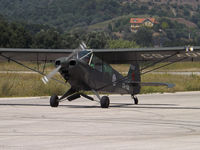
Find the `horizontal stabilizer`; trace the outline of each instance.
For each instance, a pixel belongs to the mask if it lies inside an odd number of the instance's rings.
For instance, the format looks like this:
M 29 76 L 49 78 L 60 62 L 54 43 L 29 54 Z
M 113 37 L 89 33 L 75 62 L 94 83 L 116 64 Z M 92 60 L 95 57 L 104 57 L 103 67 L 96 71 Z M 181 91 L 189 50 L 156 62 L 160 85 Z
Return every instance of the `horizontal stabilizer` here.
M 167 86 L 168 88 L 172 88 L 176 85 L 174 84 L 168 83 L 154 82 L 136 82 L 132 81 L 134 82 L 128 82 L 131 84 L 140 84 L 142 86 Z
M 168 88 L 172 88 L 176 85 L 170 83 L 166 83 L 152 82 L 141 82 L 141 84 L 140 82 L 141 86 L 167 86 Z

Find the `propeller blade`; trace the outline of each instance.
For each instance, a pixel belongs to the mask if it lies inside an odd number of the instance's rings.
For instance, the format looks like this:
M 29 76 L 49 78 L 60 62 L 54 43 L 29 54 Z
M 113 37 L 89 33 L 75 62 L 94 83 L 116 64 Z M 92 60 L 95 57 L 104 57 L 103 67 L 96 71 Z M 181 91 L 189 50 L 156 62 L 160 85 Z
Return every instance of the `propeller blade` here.
M 87 48 L 86 44 L 82 41 L 81 45 L 80 43 L 80 48 L 83 50 L 87 49 Z
M 80 44 L 80 48 L 83 50 L 84 50 L 84 46 Z
M 83 45 L 86 50 L 87 48 L 87 47 L 85 43 L 85 42 L 82 41 L 82 45 Z
M 60 70 L 61 66 L 60 64 L 57 68 L 56 68 L 46 76 L 43 77 L 42 80 L 46 85 L 52 77 Z M 77 55 L 78 58 L 78 52 L 81 50 L 76 49 L 78 50 L 75 50 L 67 57 L 65 61 L 67 61 L 73 57 L 73 56 Z M 80 45 L 80 48 L 83 50 L 87 49 L 87 47 L 85 43 L 83 41 Z
M 59 66 L 56 68 L 46 76 L 43 77 L 42 80 L 46 85 L 52 77 L 60 70 L 61 66 L 62 65 Z

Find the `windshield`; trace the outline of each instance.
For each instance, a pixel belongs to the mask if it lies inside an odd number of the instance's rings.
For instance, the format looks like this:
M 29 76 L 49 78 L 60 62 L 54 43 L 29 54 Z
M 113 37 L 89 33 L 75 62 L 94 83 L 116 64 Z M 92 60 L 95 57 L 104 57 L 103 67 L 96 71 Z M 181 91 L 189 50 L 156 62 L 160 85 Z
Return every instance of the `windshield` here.
M 77 54 L 78 59 L 81 59 L 82 60 L 88 64 L 89 64 L 92 52 L 90 51 L 85 50 L 78 52 L 78 56 Z

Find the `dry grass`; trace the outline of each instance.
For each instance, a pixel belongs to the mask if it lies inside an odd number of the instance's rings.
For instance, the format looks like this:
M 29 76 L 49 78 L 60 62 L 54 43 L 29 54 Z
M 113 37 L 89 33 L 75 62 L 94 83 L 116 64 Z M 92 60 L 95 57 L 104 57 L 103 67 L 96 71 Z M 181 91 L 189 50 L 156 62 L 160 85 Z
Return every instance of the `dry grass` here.
M 174 64 L 173 64 L 163 68 L 162 68 L 157 71 L 200 71 L 200 62 L 179 62 Z M 17 64 L 10 62 L 0 62 L 0 71 L 9 71 L 14 70 L 19 71 L 31 71 Z M 127 64 L 115 64 L 110 66 L 114 67 L 113 68 L 120 72 L 127 72 L 129 69 L 129 65 Z M 24 64 L 28 66 L 37 70 L 38 69 L 38 65 L 36 63 L 32 63 L 24 62 L 26 63 L 21 62 Z M 50 64 L 46 64 L 46 69 L 44 70 L 48 72 L 55 68 L 53 63 L 48 63 Z M 167 63 L 161 63 L 159 64 L 158 64 L 153 67 L 149 68 L 150 69 L 161 66 L 161 65 L 165 65 Z M 40 64 L 39 69 L 42 70 L 43 68 L 43 64 Z M 142 69 L 142 64 L 141 67 Z M 146 63 L 145 65 L 147 65 Z
M 161 71 L 165 72 L 170 71 L 178 71 L 193 72 L 200 72 L 200 62 L 178 62 L 160 69 L 155 71 Z M 125 64 L 119 64 L 115 65 L 112 65 L 113 68 L 120 72 L 127 72 L 129 69 L 129 65 Z M 148 70 L 150 70 L 164 65 L 168 63 L 160 63 L 152 67 L 148 68 Z M 149 65 L 147 64 L 143 64 L 145 65 L 141 65 L 141 68 L 143 68 L 143 66 Z
M 35 74 L 0 74 L 0 97 L 6 97 L 37 96 L 48 96 L 54 94 L 56 94 L 61 95 L 65 93 L 69 87 L 69 85 L 63 85 L 54 81 L 50 81 L 46 86 L 41 80 L 42 76 Z M 163 75 L 157 74 L 150 74 L 142 76 L 142 81 L 145 82 L 164 82 L 173 83 L 177 85 L 173 88 L 169 89 L 165 87 L 142 87 L 142 89 L 141 93 L 152 93 L 159 92 L 161 93 L 166 92 L 187 91 L 199 91 L 200 89 L 200 76 L 193 75 L 189 76 L 177 75 L 161 74 Z M 56 79 L 62 80 L 60 75 L 57 75 Z
M 31 71 L 26 68 L 15 63 L 11 62 L 0 62 L 0 71 Z M 43 69 L 44 64 L 43 66 L 43 64 L 39 64 L 39 67 L 37 63 L 27 62 L 21 62 L 27 66 L 36 70 L 38 70 L 38 66 L 40 71 L 44 70 Z M 54 69 L 54 64 L 52 63 L 48 63 L 47 65 L 46 63 L 45 71 L 49 71 L 53 69 Z
M 11 74 L 7 73 L 9 74 L 0 74 L 0 97 L 9 97 L 34 96 L 48 96 L 54 94 L 62 95 L 62 94 L 66 92 L 69 87 L 69 85 L 63 85 L 58 83 L 54 81 L 50 81 L 46 86 L 41 80 L 42 75 L 34 74 Z M 186 91 L 199 91 L 200 89 L 200 76 L 194 75 L 187 76 L 181 75 L 158 74 L 149 74 L 142 76 L 142 81 L 145 82 L 162 82 L 173 83 L 177 85 L 173 88 L 169 89 L 165 87 L 142 87 L 142 89 L 141 93 L 167 92 Z M 193 62 L 189 63 L 177 63 L 165 68 L 166 69 L 162 69 L 162 71 L 177 71 L 175 70 L 184 71 L 200 71 L 200 63 L 196 62 Z M 12 63 L 1 63 L 0 66 L 0 70 L 23 70 L 23 67 L 17 65 Z M 129 65 L 112 65 L 115 69 L 121 72 L 127 72 L 129 68 Z M 47 68 L 48 72 L 54 68 L 53 65 L 49 65 Z M 58 73 L 56 76 L 59 80 L 63 80 L 61 76 Z M 36 64 L 27 64 L 33 67 Z
M 200 91 L 200 76 L 194 75 L 186 76 L 188 75 L 177 75 L 161 74 L 163 75 L 157 74 L 150 74 L 142 76 L 142 81 L 145 82 L 161 82 L 172 83 L 176 85 L 175 87 L 170 89 L 165 87 L 142 87 L 142 93 L 150 93 L 161 92 L 161 93 L 165 92 L 169 92 L 186 91 Z
M 195 72 L 200 71 L 200 62 L 178 62 L 160 69 L 157 71 L 184 71 L 188 72 L 193 71 Z M 162 65 L 164 65 L 167 63 L 160 63 L 162 64 L 158 64 L 151 68 L 155 68 L 158 67 Z
M 66 85 L 59 84 L 54 81 L 50 81 L 46 86 L 41 80 L 41 76 L 37 74 L 0 74 L 0 97 L 9 97 L 16 96 L 14 97 L 27 96 L 48 96 L 54 94 L 62 95 L 69 87 L 68 85 L 64 86 Z M 61 80 L 63 80 L 58 76 L 57 74 L 57 78 Z

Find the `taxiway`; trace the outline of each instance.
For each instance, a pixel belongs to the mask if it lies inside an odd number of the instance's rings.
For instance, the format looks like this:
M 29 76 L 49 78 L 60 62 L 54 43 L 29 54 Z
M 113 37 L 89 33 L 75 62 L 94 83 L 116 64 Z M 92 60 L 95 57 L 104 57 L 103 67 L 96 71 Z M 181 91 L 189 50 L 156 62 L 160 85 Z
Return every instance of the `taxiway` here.
M 71 102 L 66 101 L 60 104 L 59 108 L 50 108 L 48 97 L 38 98 L 0 98 L 0 150 L 18 149 L 31 150 L 47 149 L 49 150 L 53 149 L 57 150 L 68 149 L 66 150 L 103 149 L 114 149 L 156 150 L 200 150 L 200 92 L 183 92 L 185 93 L 161 94 L 138 95 L 140 105 L 133 105 L 133 102 L 129 96 L 116 96 L 118 95 L 110 96 L 111 104 L 109 109 L 102 109 L 97 102 L 92 102 L 84 99 L 84 98 Z

